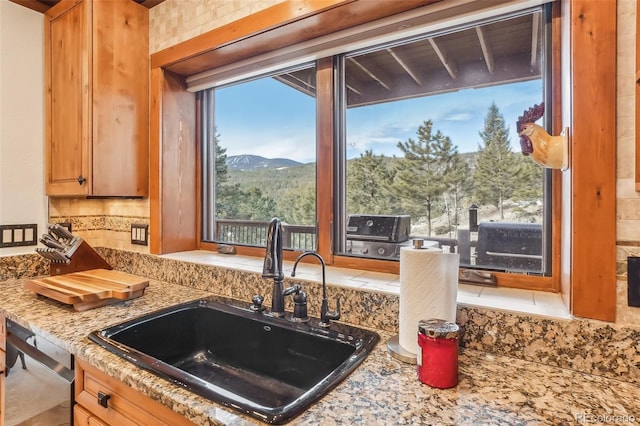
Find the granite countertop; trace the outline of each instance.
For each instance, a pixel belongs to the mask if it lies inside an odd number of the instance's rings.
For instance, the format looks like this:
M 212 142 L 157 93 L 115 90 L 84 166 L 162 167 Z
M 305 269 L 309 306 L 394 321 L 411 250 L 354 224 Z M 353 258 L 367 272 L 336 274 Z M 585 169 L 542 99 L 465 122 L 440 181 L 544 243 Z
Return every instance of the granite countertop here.
M 467 424 L 471 425 L 572 424 L 633 422 L 640 417 L 640 387 L 629 383 L 507 357 L 466 349 L 460 352 L 459 386 L 448 390 L 438 390 L 422 384 L 416 378 L 415 366 L 398 361 L 387 354 L 386 343 L 389 333 L 381 332 L 381 342 L 360 367 L 335 389 L 289 424 L 359 424 L 364 425 Z M 143 297 L 83 312 L 75 312 L 72 307 L 35 295 L 23 287 L 24 280 L 10 280 L 0 283 L 0 309 L 6 316 L 72 353 L 93 366 L 169 407 L 199 425 L 230 425 L 263 424 L 258 421 L 200 397 L 153 375 L 114 355 L 88 340 L 88 333 L 167 306 L 211 295 L 204 291 L 152 280 Z

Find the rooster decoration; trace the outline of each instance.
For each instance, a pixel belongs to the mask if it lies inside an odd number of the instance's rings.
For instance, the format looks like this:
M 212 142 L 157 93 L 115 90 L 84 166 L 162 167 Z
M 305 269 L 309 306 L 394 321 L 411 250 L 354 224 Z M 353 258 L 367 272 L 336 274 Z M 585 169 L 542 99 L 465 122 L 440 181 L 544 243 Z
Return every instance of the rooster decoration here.
M 530 156 L 537 164 L 548 168 L 566 170 L 568 166 L 569 157 L 568 152 L 568 128 L 565 128 L 561 134 L 557 136 L 551 136 L 540 126 L 533 123 L 544 115 L 544 103 L 532 107 L 527 110 L 518 118 L 517 129 L 519 136 L 523 155 Z

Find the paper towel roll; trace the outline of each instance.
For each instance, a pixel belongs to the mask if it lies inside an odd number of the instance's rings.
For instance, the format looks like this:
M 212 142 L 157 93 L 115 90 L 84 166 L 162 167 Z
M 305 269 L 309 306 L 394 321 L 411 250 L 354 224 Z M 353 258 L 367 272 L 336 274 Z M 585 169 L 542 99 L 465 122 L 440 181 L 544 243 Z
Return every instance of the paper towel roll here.
M 437 318 L 455 323 L 459 260 L 459 255 L 454 253 L 446 253 L 439 249 L 430 248 L 426 249 L 417 249 L 410 247 L 402 247 L 400 251 L 400 288 L 399 311 L 399 344 L 405 350 L 413 354 L 417 354 L 417 339 L 418 321 L 422 319 L 430 319 Z

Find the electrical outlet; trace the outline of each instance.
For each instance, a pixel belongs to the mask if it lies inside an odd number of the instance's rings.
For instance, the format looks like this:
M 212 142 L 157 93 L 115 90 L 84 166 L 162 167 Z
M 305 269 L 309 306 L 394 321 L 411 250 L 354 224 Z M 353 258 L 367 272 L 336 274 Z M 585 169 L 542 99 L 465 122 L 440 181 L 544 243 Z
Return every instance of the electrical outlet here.
M 131 244 L 141 245 L 148 246 L 148 230 L 149 224 L 131 224 Z
M 640 307 L 640 257 L 627 257 L 628 270 L 627 274 L 628 278 L 628 306 Z

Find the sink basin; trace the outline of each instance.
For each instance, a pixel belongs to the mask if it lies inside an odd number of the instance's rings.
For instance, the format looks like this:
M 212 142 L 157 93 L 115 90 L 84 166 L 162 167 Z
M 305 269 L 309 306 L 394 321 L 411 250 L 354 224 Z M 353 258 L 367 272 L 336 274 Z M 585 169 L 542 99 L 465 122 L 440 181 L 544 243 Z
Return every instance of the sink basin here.
M 294 322 L 254 311 L 229 299 L 206 298 L 164 309 L 90 334 L 89 338 L 110 351 L 139 366 L 211 400 L 251 415 L 267 423 L 280 424 L 288 421 L 301 413 L 345 378 L 361 363 L 380 339 L 376 333 L 334 322 L 329 329 L 319 327 L 319 320 L 313 318 L 307 323 Z

